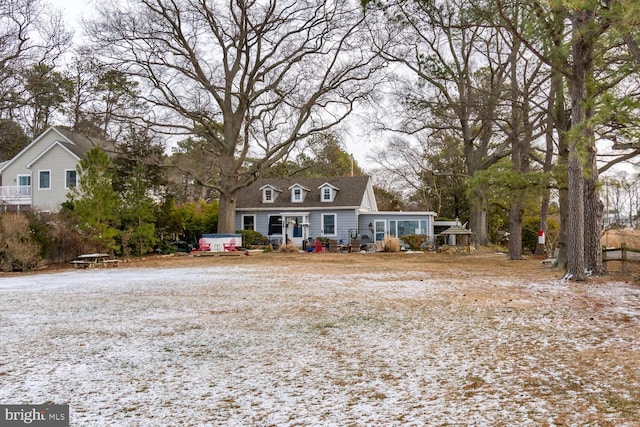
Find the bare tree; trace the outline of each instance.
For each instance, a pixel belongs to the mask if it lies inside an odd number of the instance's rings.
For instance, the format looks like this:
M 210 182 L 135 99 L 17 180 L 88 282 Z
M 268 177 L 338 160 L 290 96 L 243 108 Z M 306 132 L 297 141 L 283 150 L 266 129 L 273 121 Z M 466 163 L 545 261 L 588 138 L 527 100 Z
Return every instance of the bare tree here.
M 96 20 L 87 24 L 86 29 L 101 59 L 140 82 L 143 100 L 154 106 L 155 115 L 146 119 L 168 132 L 180 132 L 206 140 L 218 150 L 210 169 L 219 171 L 219 179 L 210 185 L 220 194 L 219 232 L 233 232 L 237 191 L 254 181 L 259 173 L 285 156 L 298 140 L 328 129 L 346 118 L 359 100 L 367 97 L 373 81 L 372 77 L 382 65 L 366 42 L 362 28 L 365 18 L 356 4 L 348 1 L 242 0 L 227 1 L 187 0 L 137 0 L 101 6 Z
M 506 64 L 508 53 L 502 51 L 499 42 L 500 30 L 489 24 L 467 1 L 453 0 L 440 2 L 400 1 L 381 2 L 387 21 L 386 34 L 374 38 L 383 47 L 385 59 L 403 66 L 402 73 L 415 78 L 415 83 L 400 89 L 399 93 L 407 118 L 399 125 L 391 126 L 394 130 L 410 133 L 446 131 L 455 134 L 455 140 L 462 141 L 466 172 L 471 178 L 479 171 L 485 170 L 510 153 L 509 140 L 495 134 L 495 122 L 500 99 L 507 79 Z M 482 188 L 474 188 L 471 197 L 470 225 L 475 234 L 476 244 L 488 244 L 487 200 Z
M 24 87 L 25 83 L 23 77 L 24 70 L 35 65 L 52 68 L 69 46 L 71 42 L 71 33 L 65 31 L 61 14 L 48 9 L 44 3 L 39 0 L 3 0 L 0 4 L 0 82 L 0 118 L 20 121 L 24 114 L 19 110 L 30 102 Z
M 407 138 L 393 137 L 385 147 L 373 150 L 367 158 L 378 165 L 375 175 L 383 174 L 387 181 L 382 187 L 395 193 L 402 195 L 405 200 L 414 199 L 415 209 L 435 211 L 439 215 L 453 218 L 467 216 L 469 211 L 465 194 L 467 187 L 464 181 L 466 177 L 462 144 L 451 132 L 442 130 L 431 134 L 427 140 L 418 138 L 417 143 L 413 143 Z M 376 175 L 376 183 L 380 183 L 380 177 Z
M 423 177 L 429 168 L 424 145 L 413 145 L 406 139 L 395 137 L 383 148 L 374 149 L 367 158 L 378 165 L 378 174 L 383 173 L 388 179 L 385 188 L 403 195 L 406 200 L 412 195 L 416 195 L 421 199 L 423 209 L 440 211 L 441 205 L 439 200 L 433 206 L 426 194 L 425 184 Z

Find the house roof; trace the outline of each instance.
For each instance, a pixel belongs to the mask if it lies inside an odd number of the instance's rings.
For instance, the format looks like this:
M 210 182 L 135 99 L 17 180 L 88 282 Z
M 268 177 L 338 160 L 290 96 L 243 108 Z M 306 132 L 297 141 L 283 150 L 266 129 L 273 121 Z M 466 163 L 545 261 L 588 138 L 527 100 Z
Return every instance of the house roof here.
M 98 146 L 107 152 L 112 153 L 115 149 L 115 145 L 111 142 L 95 138 L 90 138 L 74 132 L 62 127 L 52 127 L 68 141 L 60 141 L 74 154 L 79 158 L 81 158 L 93 147 Z
M 473 232 L 465 228 L 460 225 L 455 225 L 441 232 L 440 235 L 469 235 L 474 234 Z
M 9 165 L 18 159 L 33 146 L 39 142 L 48 132 L 56 132 L 59 136 L 54 143 L 50 144 L 35 157 L 30 159 L 28 164 L 31 165 L 38 159 L 44 155 L 54 146 L 58 145 L 64 148 L 80 160 L 92 147 L 99 146 L 108 153 L 115 153 L 115 144 L 95 138 L 90 138 L 71 131 L 65 128 L 57 126 L 53 126 L 48 129 L 10 160 L 0 164 L 0 174 Z
M 301 177 L 291 178 L 259 179 L 249 186 L 239 191 L 237 201 L 237 209 L 266 208 L 293 208 L 297 209 L 314 208 L 356 207 L 361 206 L 368 187 L 370 178 L 366 176 L 354 176 L 356 177 L 316 178 Z M 297 184 L 310 190 L 303 203 L 294 203 L 286 192 L 281 193 L 273 203 L 263 203 L 261 188 L 268 185 L 275 188 L 289 188 Z M 326 184 L 338 189 L 333 202 L 321 202 L 321 189 Z

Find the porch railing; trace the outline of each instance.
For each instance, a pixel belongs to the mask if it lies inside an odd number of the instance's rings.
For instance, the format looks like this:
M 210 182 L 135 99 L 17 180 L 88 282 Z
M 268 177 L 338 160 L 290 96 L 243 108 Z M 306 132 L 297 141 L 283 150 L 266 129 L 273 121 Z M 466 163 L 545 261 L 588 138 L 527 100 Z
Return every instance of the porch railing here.
M 0 186 L 0 202 L 7 204 L 23 204 L 31 201 L 31 186 Z

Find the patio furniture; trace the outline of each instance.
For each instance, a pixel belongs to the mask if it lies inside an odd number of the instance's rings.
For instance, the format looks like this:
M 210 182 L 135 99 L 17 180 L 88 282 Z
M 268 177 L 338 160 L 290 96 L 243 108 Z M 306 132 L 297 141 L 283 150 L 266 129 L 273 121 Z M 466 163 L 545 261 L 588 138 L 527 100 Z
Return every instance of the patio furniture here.
M 202 238 L 200 238 L 198 244 L 198 250 L 201 251 L 210 251 L 211 249 L 211 244 L 209 243 L 207 243 L 206 239 Z
M 238 251 L 238 249 L 236 246 L 236 242 L 235 238 L 231 238 L 231 239 L 228 244 L 226 243 L 223 244 L 223 250 L 224 252 L 229 251 Z
M 109 264 L 115 267 L 119 266 L 120 259 L 110 259 L 110 254 L 98 253 L 92 253 L 90 254 L 86 254 L 80 255 L 77 259 L 70 262 L 70 265 L 75 268 L 92 268 L 96 266 L 101 266 L 106 268 Z

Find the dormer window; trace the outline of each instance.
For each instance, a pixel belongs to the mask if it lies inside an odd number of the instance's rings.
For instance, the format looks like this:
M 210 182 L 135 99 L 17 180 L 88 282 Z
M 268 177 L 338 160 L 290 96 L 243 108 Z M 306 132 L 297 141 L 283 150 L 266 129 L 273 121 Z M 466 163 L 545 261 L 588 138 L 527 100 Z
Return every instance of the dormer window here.
M 274 203 L 276 200 L 278 196 L 278 192 L 281 192 L 278 189 L 270 185 L 266 185 L 262 187 L 261 186 L 262 196 L 262 202 L 265 203 Z
M 308 189 L 298 184 L 295 184 L 288 188 L 291 190 L 291 202 L 294 203 L 301 203 L 305 201 L 306 195 L 309 191 Z
M 337 192 L 340 189 L 328 183 L 326 183 L 318 187 L 319 191 L 320 189 L 320 198 L 321 202 L 332 202 L 334 201 L 337 194 Z

